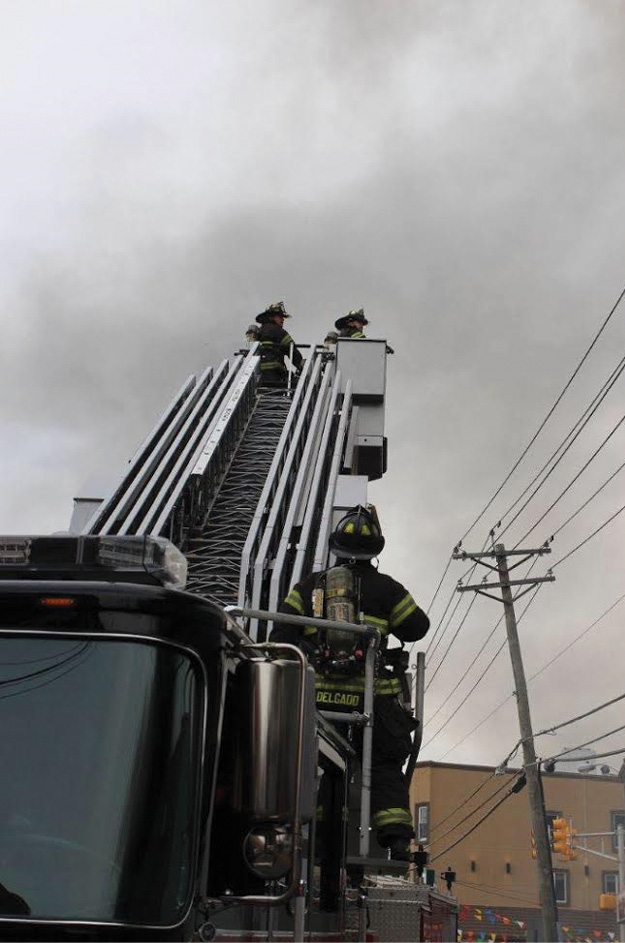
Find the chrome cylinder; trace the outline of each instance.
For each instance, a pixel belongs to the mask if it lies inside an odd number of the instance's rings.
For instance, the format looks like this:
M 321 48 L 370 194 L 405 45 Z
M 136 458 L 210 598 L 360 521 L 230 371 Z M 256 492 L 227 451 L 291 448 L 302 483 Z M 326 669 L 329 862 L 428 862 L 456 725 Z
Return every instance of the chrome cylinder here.
M 298 728 L 302 671 L 298 663 L 293 661 L 253 658 L 238 663 L 235 679 L 235 694 L 237 709 L 234 791 L 234 809 L 255 821 L 287 823 L 293 819 L 296 803 Z M 305 693 L 300 800 L 301 817 L 304 822 L 310 820 L 314 812 L 314 787 L 316 768 L 315 698 L 314 670 L 308 667 L 304 674 Z

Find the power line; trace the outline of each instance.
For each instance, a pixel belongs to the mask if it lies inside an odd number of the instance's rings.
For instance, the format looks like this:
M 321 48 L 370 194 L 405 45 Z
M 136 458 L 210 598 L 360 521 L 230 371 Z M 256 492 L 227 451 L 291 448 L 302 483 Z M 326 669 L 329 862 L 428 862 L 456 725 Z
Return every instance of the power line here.
M 625 598 L 625 592 L 620 597 L 581 633 L 563 649 L 544 665 L 528 679 L 528 683 L 533 680 L 541 674 L 583 637 L 590 631 Z
M 552 565 L 551 569 L 554 569 L 580 549 L 618 516 L 625 509 L 625 505 L 624 505 L 594 531 L 563 557 L 554 564 Z
M 426 651 L 426 657 L 432 658 L 446 633 L 462 601 L 462 597 L 458 596 L 456 598 L 456 603 L 442 631 L 430 653 L 430 649 L 435 639 L 433 637 Z M 452 592 L 452 598 L 457 595 L 455 589 Z M 440 628 L 441 622 L 437 628 L 437 633 Z
M 589 626 L 575 639 L 528 679 L 528 684 L 541 674 L 578 641 L 600 622 L 625 598 L 625 592 Z M 458 746 L 462 744 L 471 735 L 482 726 L 499 710 L 509 701 L 514 697 L 512 693 L 505 698 L 494 708 L 474 727 L 449 750 L 443 755 L 443 759 Z M 536 736 L 551 731 L 540 731 Z
M 529 497 L 511 520 L 506 525 L 504 529 L 499 535 L 500 540 L 518 518 L 558 466 L 592 418 L 622 373 L 625 368 L 625 357 L 623 357 L 608 379 L 567 434 L 528 485 L 502 515 L 498 526 L 519 503 L 553 461 L 551 467 Z
M 488 664 L 483 672 L 464 698 L 451 715 L 447 719 L 423 745 L 422 749 L 426 748 L 445 728 L 457 714 L 460 709 L 466 702 L 473 692 L 481 682 L 495 661 L 506 645 L 508 639 L 505 639 Z M 442 757 L 447 756 L 445 753 Z
M 525 541 L 529 535 L 544 519 L 559 502 L 581 476 L 619 428 L 625 421 L 625 414 L 618 422 L 604 439 L 595 451 L 574 477 L 546 510 L 516 544 L 515 548 Z
M 448 698 L 455 691 L 457 691 L 462 683 L 465 679 L 493 636 L 497 629 L 501 624 L 505 616 L 502 614 L 487 637 L 479 650 L 458 681 L 453 685 L 452 690 L 447 696 Z M 444 698 L 441 703 L 434 713 L 429 717 L 427 723 L 431 723 L 447 702 Z
M 453 553 L 450 555 L 448 560 L 433 596 L 426 611 L 428 614 L 431 610 L 437 597 L 446 575 L 453 559 Z
M 504 488 L 536 440 L 562 399 L 578 373 L 612 317 L 625 294 L 625 287 L 607 316 L 572 374 L 536 432 L 499 487 L 492 496 L 465 533 L 460 537 L 459 546 L 473 529 Z
M 451 827 L 440 836 L 433 841 L 439 842 L 447 835 L 454 831 L 486 805 L 507 786 L 509 786 L 512 780 L 517 778 L 517 774 L 513 774 L 507 781 L 503 783 L 487 797 L 477 806 L 465 815 L 461 820 Z M 431 848 L 433 842 L 431 838 L 429 844 Z M 489 777 L 487 782 L 493 777 Z
M 546 734 L 551 734 L 562 728 L 570 725 L 588 717 L 624 699 L 625 699 L 625 693 L 599 705 L 596 707 L 582 714 L 565 721 L 559 724 L 538 732 L 535 736 Z
M 426 648 L 426 657 L 427 657 L 439 631 L 454 597 L 456 596 L 456 589 L 455 585 L 451 592 L 446 606 L 440 619 L 436 629 Z M 460 581 L 473 574 L 477 566 L 474 562 L 460 578 Z M 451 614 L 450 621 L 458 607 L 459 601 Z M 410 646 L 410 655 L 417 643 L 415 642 Z M 440 643 L 440 638 L 435 647 L 432 652 L 432 656 Z M 488 536 L 482 548 L 482 551 L 488 542 Z M 447 629 L 447 625 L 441 636 L 442 637 Z M 445 571 L 445 574 L 449 568 L 449 562 Z M 449 560 L 453 559 L 453 553 Z M 439 589 L 441 584 L 439 582 Z
M 456 884 L 465 887 L 494 891 L 501 896 L 511 900 L 523 903 L 527 903 L 536 906 L 536 898 L 526 898 L 514 895 L 498 887 L 484 884 L 477 884 L 465 882 L 456 879 Z M 474 905 L 466 905 L 465 906 L 471 907 Z
M 597 754 L 593 754 L 592 758 L 593 760 L 608 757 L 620 755 L 625 753 L 625 745 L 624 747 L 611 751 Z M 547 757 L 550 759 L 558 759 L 558 754 L 554 757 Z M 541 760 L 537 760 L 537 763 L 543 762 L 542 758 Z
M 458 712 L 465 703 L 476 688 L 481 682 L 507 644 L 507 637 L 502 643 L 480 676 L 465 697 L 446 721 L 437 730 L 423 746 L 422 749 L 429 745 L 443 730 Z M 543 584 L 539 584 L 535 590 L 521 614 L 517 620 L 518 625 L 529 608 Z M 463 741 L 463 739 L 453 746 L 452 750 Z M 451 750 L 443 755 L 444 759 Z
M 426 693 L 444 662 L 451 648 L 470 613 L 472 607 L 477 597 L 476 593 L 471 600 L 469 605 L 457 629 L 436 668 L 433 672 L 425 688 Z
M 623 462 L 603 483 L 585 502 L 556 529 L 549 540 L 550 544 L 554 539 L 584 508 L 615 478 L 617 474 L 625 468 L 625 462 Z
M 510 796 L 514 794 L 513 789 L 510 789 L 503 797 L 469 829 L 465 834 L 455 841 L 444 850 L 431 858 L 432 862 L 446 856 L 449 852 L 451 850 L 467 838 L 471 834 L 505 802 Z
M 585 747 L 597 742 L 625 729 L 625 725 L 621 725 L 621 726 L 596 737 L 588 740 L 583 743 L 571 748 L 568 748 L 560 753 L 553 757 L 553 759 L 558 759 Z
M 477 793 L 481 791 L 488 782 L 495 777 L 495 773 L 493 772 L 490 777 L 482 781 L 474 791 L 464 799 L 446 816 L 439 822 L 431 828 L 430 833 L 431 834 L 443 825 L 450 818 L 467 804 Z

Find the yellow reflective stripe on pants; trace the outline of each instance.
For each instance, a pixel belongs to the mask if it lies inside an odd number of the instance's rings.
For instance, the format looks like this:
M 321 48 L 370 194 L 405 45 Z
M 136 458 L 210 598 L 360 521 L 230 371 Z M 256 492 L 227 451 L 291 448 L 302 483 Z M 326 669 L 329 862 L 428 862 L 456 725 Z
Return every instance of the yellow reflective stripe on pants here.
M 392 609 L 390 616 L 390 626 L 395 627 L 399 625 L 413 612 L 417 609 L 417 604 L 409 593 Z
M 407 809 L 399 808 L 391 808 L 380 810 L 373 815 L 373 822 L 376 828 L 381 828 L 390 825 L 403 825 L 412 828 L 413 824 L 411 814 Z

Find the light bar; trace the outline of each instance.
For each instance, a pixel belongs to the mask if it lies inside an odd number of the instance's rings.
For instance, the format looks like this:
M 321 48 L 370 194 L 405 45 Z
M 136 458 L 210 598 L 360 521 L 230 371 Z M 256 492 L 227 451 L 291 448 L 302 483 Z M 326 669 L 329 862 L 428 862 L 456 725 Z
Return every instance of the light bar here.
M 71 579 L 146 582 L 146 574 L 151 582 L 178 589 L 185 589 L 187 573 L 187 560 L 183 553 L 166 538 L 151 536 L 56 536 L 0 536 L 0 579 Z

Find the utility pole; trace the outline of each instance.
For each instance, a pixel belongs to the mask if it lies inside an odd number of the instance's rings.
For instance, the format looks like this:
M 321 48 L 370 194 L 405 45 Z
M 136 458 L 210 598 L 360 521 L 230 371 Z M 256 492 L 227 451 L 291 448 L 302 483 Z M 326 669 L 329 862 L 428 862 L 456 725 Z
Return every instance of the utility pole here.
M 503 603 L 507 635 L 514 679 L 525 773 L 528 789 L 528 797 L 532 827 L 536 846 L 540 901 L 542 913 L 544 941 L 558 941 L 558 919 L 552 870 L 551 848 L 546 821 L 540 770 L 536 760 L 527 689 L 517 628 L 514 601 L 538 583 L 555 580 L 553 575 L 525 579 L 511 580 L 507 560 L 508 556 L 516 555 L 521 558 L 511 569 L 522 564 L 533 556 L 551 551 L 546 546 L 535 550 L 506 550 L 504 544 L 496 544 L 490 552 L 471 553 L 457 550 L 453 553 L 455 559 L 471 559 L 498 573 L 499 581 L 458 587 L 459 592 L 475 591 Z M 519 591 L 514 598 L 510 588 L 514 586 L 527 585 L 527 589 Z M 484 590 L 499 589 L 502 596 L 496 596 Z M 495 558 L 496 566 L 485 562 L 489 558 Z
M 617 909 L 617 915 L 619 931 L 619 941 L 625 941 L 625 913 L 623 913 L 622 903 L 624 898 L 625 884 L 625 830 L 622 824 L 619 823 L 617 827 L 617 850 L 619 881 L 618 886 Z

